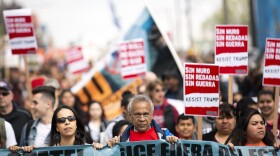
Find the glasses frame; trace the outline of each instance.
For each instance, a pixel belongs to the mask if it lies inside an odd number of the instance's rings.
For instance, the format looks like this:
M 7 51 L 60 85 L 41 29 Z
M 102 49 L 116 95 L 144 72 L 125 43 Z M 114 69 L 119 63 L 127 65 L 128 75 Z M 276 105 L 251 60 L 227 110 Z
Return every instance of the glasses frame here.
M 0 95 L 2 95 L 4 97 L 8 96 L 10 93 L 8 92 L 4 92 L 0 93 Z
M 74 116 L 69 116 L 65 117 L 57 118 L 56 123 L 61 124 L 65 123 L 67 119 L 69 122 L 72 122 L 76 120 L 76 117 Z

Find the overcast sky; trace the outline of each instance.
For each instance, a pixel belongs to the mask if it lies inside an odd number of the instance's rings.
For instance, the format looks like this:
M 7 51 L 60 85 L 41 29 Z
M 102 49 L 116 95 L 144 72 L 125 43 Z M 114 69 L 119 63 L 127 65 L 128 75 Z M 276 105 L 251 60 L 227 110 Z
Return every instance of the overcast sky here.
M 63 47 L 68 46 L 70 42 L 86 42 L 90 44 L 101 45 L 105 45 L 110 41 L 114 40 L 117 36 L 125 31 L 135 21 L 142 10 L 145 6 L 143 0 L 112 0 L 115 5 L 117 14 L 120 20 L 122 27 L 122 31 L 119 32 L 112 21 L 112 15 L 109 6 L 109 0 L 14 0 L 21 4 L 25 8 L 30 8 L 36 13 L 41 24 L 45 24 L 54 41 L 54 44 L 59 47 Z M 180 40 L 183 40 L 184 44 L 188 45 L 188 22 L 186 17 L 187 13 L 188 1 L 184 0 L 176 0 L 172 1 L 168 0 L 149 0 L 152 2 L 152 6 L 159 16 L 165 28 L 169 31 L 174 31 L 179 28 L 179 32 L 181 33 Z M 222 0 L 191 0 L 192 30 L 194 37 L 199 39 L 200 35 L 202 22 L 212 14 L 220 5 Z M 181 26 L 175 24 L 181 22 Z M 175 31 L 173 35 L 177 35 Z M 5 1 L 9 2 L 11 1 L 7 0 Z

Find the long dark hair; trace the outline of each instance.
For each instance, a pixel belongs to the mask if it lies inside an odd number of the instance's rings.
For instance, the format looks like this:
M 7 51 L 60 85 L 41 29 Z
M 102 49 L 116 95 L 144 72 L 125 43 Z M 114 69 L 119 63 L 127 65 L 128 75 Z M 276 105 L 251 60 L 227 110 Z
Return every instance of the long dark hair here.
M 60 133 L 56 131 L 57 127 L 57 116 L 58 112 L 62 109 L 67 109 L 73 112 L 73 113 L 76 118 L 76 123 L 77 129 L 76 129 L 74 145 L 81 145 L 85 143 L 85 133 L 84 126 L 82 122 L 82 121 L 79 116 L 73 108 L 65 105 L 61 105 L 55 110 L 52 118 L 51 133 L 51 138 L 50 143 L 49 145 L 51 146 L 58 145 L 60 141 L 61 137 L 60 138 Z
M 265 119 L 263 118 L 258 110 L 251 108 L 247 108 L 242 111 L 241 112 L 240 116 L 237 122 L 236 127 L 233 132 L 232 135 L 232 143 L 237 146 L 244 146 L 247 142 L 247 129 L 249 122 L 253 115 L 259 115 L 261 116 L 263 121 L 265 121 Z M 272 133 L 266 129 L 265 130 L 265 135 L 263 139 L 261 140 L 268 146 L 273 146 L 273 145 L 275 141 Z

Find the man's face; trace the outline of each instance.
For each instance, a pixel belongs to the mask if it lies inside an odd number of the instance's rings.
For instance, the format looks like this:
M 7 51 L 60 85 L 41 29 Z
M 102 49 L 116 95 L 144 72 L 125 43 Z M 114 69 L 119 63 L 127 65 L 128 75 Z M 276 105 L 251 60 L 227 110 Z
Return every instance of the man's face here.
M 13 93 L 11 91 L 0 89 L 0 108 L 5 108 L 10 105 L 12 105 Z
M 145 132 L 150 129 L 150 125 L 152 120 L 152 116 L 153 116 L 150 104 L 146 102 L 137 102 L 139 103 L 134 104 L 131 110 L 130 115 L 130 119 L 131 123 L 132 123 L 137 131 L 141 132 Z
M 43 117 L 46 113 L 48 109 L 48 107 L 47 100 L 43 98 L 41 93 L 36 93 L 38 94 L 33 95 L 33 102 L 31 106 L 32 112 L 33 110 L 34 116 L 35 118 L 39 118 Z
M 182 139 L 192 139 L 192 136 L 193 134 L 196 130 L 195 126 L 192 120 L 193 119 L 182 119 L 178 121 L 180 122 L 178 123 L 175 128 L 177 132 Z

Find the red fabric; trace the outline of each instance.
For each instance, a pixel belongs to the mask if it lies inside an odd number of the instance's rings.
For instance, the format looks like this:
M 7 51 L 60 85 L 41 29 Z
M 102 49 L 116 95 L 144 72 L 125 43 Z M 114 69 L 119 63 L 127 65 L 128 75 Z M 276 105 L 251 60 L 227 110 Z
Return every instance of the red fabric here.
M 280 139 L 279 130 L 280 132 L 280 113 L 278 113 L 278 120 L 279 118 L 278 122 L 278 126 L 277 130 L 278 130 L 277 134 L 277 138 Z M 273 121 L 272 123 L 268 123 L 267 121 L 266 129 L 269 131 L 273 132 Z
M 154 109 L 153 118 L 157 123 L 158 125 L 159 123 L 160 127 L 165 128 L 167 127 L 164 122 L 164 108 L 169 105 L 171 105 L 172 107 L 173 112 L 174 116 L 173 120 L 175 125 L 176 121 L 176 119 L 177 119 L 179 115 L 175 107 L 172 106 L 172 105 L 168 103 L 166 98 L 164 98 L 163 104 L 159 106 L 155 106 Z
M 155 130 L 153 126 L 152 128 L 145 132 L 136 132 L 132 130 L 130 130 L 130 139 L 128 139 L 132 142 L 137 141 L 154 140 L 158 140 L 159 139 Z
M 39 77 L 32 79 L 31 82 L 32 89 L 34 89 L 34 88 L 39 86 L 43 86 L 45 79 L 44 77 Z
M 154 106 L 154 109 L 153 118 L 156 122 L 156 123 L 160 125 L 160 127 L 166 127 L 164 123 L 164 104 L 163 104 L 159 106 Z

